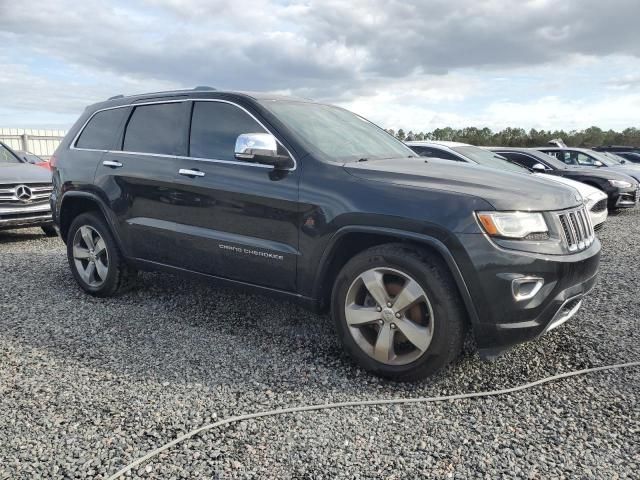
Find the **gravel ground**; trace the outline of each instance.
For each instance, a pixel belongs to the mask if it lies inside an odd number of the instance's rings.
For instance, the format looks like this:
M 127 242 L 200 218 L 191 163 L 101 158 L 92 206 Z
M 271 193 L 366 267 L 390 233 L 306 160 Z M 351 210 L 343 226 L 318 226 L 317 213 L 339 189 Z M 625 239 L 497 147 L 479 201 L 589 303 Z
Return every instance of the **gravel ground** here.
M 573 321 L 532 343 L 517 347 L 494 363 L 483 362 L 471 351 L 443 374 L 419 384 L 397 384 L 377 379 L 358 369 L 342 354 L 329 319 L 268 298 L 244 295 L 167 275 L 143 274 L 140 288 L 119 298 L 102 300 L 83 295 L 70 276 L 61 240 L 45 238 L 36 230 L 0 232 L 0 472 L 0 478 L 104 478 L 145 453 L 197 427 L 228 416 L 289 406 L 350 400 L 452 394 L 512 386 L 570 370 L 640 359 L 640 299 L 639 295 L 640 210 L 612 216 L 601 236 L 604 246 L 599 283 Z M 637 478 L 640 467 L 640 368 L 597 373 L 491 399 L 384 407 L 359 407 L 246 421 L 204 433 L 168 451 L 132 473 L 134 478 L 501 478 Z

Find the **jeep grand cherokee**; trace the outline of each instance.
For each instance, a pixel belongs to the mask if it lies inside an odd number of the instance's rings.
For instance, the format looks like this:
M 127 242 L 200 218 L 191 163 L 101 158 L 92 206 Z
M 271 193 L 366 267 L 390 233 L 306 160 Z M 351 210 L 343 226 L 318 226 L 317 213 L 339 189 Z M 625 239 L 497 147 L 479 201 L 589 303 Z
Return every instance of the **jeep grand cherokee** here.
M 131 285 L 138 270 L 162 270 L 205 277 L 218 282 L 287 297 L 319 310 L 330 310 L 343 346 L 360 365 L 377 374 L 401 380 L 418 379 L 441 369 L 459 355 L 466 332 L 471 329 L 482 355 L 489 358 L 517 343 L 532 339 L 560 325 L 575 313 L 596 279 L 601 247 L 576 190 L 526 175 L 421 159 L 397 139 L 361 117 L 340 108 L 292 98 L 199 89 L 116 98 L 87 108 L 56 151 L 52 204 L 73 275 L 82 289 L 95 296 L 111 296 Z

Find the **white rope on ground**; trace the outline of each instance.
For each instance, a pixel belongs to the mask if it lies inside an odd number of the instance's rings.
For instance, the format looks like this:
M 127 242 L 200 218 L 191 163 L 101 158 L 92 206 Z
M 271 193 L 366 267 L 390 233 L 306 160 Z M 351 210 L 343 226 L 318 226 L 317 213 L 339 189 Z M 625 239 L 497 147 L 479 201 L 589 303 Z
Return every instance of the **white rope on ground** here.
M 438 402 L 495 396 L 518 392 L 558 380 L 607 370 L 636 367 L 640 366 L 640 360 L 631 362 L 590 368 L 555 375 L 517 386 L 498 390 L 433 397 L 424 397 L 354 401 L 293 407 L 253 413 L 230 417 L 195 429 L 152 451 L 134 461 L 111 476 L 108 480 L 116 480 L 138 466 L 176 445 L 194 436 L 217 427 L 252 419 L 293 413 L 350 407 Z

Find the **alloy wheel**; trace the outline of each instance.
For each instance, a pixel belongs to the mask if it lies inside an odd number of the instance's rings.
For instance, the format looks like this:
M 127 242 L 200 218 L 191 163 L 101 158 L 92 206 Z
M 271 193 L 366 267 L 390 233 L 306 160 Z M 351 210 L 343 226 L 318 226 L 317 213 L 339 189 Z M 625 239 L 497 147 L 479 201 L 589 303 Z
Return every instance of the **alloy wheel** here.
M 426 293 L 419 283 L 406 273 L 390 268 L 374 268 L 361 273 L 352 283 L 346 295 L 345 308 L 345 317 L 350 333 L 357 344 L 365 353 L 379 362 L 389 365 L 405 365 L 418 359 L 429 347 L 433 334 L 433 309 Z
M 76 231 L 73 241 L 73 253 L 74 263 L 78 273 L 85 283 L 92 287 L 100 287 L 106 280 L 109 270 L 109 257 L 104 240 L 95 228 L 88 225 L 83 225 Z

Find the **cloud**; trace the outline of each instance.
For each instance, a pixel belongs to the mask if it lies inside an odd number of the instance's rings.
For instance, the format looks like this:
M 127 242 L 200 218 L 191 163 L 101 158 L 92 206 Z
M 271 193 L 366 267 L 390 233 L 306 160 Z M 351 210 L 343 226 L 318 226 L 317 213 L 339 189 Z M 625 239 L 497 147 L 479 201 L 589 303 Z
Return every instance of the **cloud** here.
M 597 64 L 612 56 L 625 56 L 637 68 L 640 63 L 640 32 L 637 27 L 638 0 L 599 1 L 495 0 L 424 1 L 396 0 L 291 0 L 153 0 L 111 1 L 33 0 L 26 4 L 9 0 L 0 0 L 0 61 L 15 69 L 0 95 L 6 109 L 30 109 L 38 101 L 42 111 L 60 112 L 75 109 L 82 102 L 99 100 L 110 94 L 147 91 L 161 87 L 188 87 L 204 84 L 226 89 L 280 91 L 325 101 L 362 107 L 378 118 L 399 121 L 400 111 L 417 119 L 419 115 L 440 121 L 466 117 L 459 104 L 470 101 L 477 117 L 480 108 L 491 114 L 499 106 L 515 99 L 484 98 L 487 90 L 499 95 L 487 80 L 496 70 L 509 79 L 512 71 L 553 64 L 562 72 L 591 61 Z M 24 87 L 19 85 L 19 76 L 40 86 L 33 99 L 24 99 Z M 391 109 L 386 115 L 379 112 L 383 104 Z M 58 71 L 45 69 L 50 62 Z
M 640 31 L 636 28 L 638 8 L 636 0 L 623 0 L 605 3 L 593 0 L 556 3 L 511 1 L 478 2 L 474 0 L 452 2 L 441 0 L 426 2 L 367 0 L 280 3 L 263 0 L 240 0 L 235 2 L 195 0 L 155 0 L 148 2 L 113 3 L 88 0 L 79 3 L 68 0 L 48 1 L 36 0 L 26 5 L 5 0 L 0 25 L 5 42 L 9 37 L 40 52 L 73 64 L 129 75 L 137 75 L 187 84 L 196 84 L 206 80 L 226 88 L 253 89 L 312 89 L 328 99 L 347 86 L 355 93 L 373 79 L 391 80 L 418 73 L 442 74 L 457 68 L 539 64 L 578 55 L 640 54 Z

